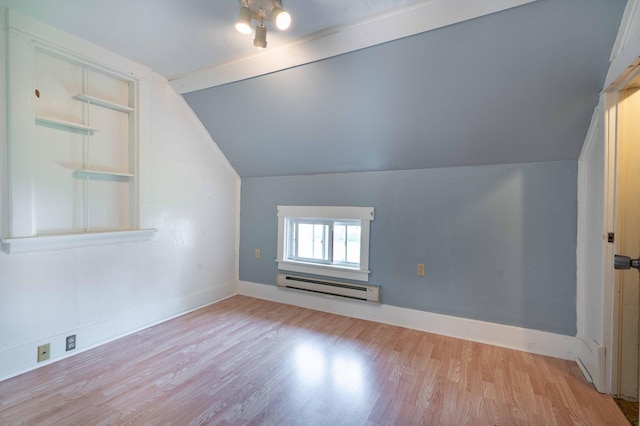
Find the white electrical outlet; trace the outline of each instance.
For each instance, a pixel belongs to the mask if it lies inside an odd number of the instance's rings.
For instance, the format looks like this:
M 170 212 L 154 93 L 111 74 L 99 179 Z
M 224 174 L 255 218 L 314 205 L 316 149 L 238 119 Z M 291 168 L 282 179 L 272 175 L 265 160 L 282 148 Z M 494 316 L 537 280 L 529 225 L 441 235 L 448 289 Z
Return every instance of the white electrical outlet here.
M 260 259 L 261 257 L 261 250 L 259 249 L 255 249 L 255 257 L 256 259 Z

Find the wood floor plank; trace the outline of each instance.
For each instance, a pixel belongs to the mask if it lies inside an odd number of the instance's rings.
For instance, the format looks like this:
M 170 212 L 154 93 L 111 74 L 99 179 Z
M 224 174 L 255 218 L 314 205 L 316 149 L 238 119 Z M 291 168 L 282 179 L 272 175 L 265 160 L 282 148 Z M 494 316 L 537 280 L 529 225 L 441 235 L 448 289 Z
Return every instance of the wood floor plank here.
M 611 398 L 600 394 L 585 381 L 575 363 L 317 311 L 240 296 L 236 296 L 118 340 L 0 383 L 0 424 L 15 425 L 58 424 L 107 425 L 136 424 L 295 425 L 387 425 L 391 424 L 488 425 L 624 425 L 628 423 Z

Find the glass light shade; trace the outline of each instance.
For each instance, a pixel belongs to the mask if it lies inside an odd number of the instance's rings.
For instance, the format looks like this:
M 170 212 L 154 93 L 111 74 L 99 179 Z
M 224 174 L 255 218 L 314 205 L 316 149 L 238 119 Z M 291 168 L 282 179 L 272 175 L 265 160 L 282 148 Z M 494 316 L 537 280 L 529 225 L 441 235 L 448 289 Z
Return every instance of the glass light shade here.
M 291 17 L 289 13 L 278 7 L 275 7 L 272 11 L 273 16 L 276 24 L 276 27 L 281 30 L 285 30 L 288 29 L 291 23 Z
M 266 48 L 267 46 L 266 35 L 266 28 L 261 22 L 256 28 L 255 36 L 254 41 L 254 46 L 258 48 Z
M 251 23 L 251 10 L 247 7 L 241 7 L 238 20 L 236 22 L 235 26 L 238 31 L 243 34 L 249 34 L 252 32 Z

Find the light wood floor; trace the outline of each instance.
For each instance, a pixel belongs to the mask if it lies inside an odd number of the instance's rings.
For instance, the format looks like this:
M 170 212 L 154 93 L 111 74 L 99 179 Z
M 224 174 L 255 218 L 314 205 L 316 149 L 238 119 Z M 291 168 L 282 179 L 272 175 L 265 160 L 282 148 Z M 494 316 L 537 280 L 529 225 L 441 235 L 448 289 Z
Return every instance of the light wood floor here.
M 148 424 L 381 425 L 463 425 L 609 425 L 629 424 L 611 398 L 600 394 L 585 381 L 575 363 L 260 300 L 238 296 L 4 382 L 0 382 L 0 424 L 53 424 L 57 425 Z

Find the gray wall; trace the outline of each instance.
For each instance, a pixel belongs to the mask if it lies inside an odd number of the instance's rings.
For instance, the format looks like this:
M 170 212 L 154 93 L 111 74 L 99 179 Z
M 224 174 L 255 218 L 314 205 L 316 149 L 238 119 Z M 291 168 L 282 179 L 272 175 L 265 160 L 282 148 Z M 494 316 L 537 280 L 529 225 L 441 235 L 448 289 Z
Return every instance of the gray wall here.
M 382 286 L 383 303 L 397 306 L 570 335 L 576 334 L 576 269 L 577 161 L 560 161 L 556 162 L 399 171 L 242 179 L 241 197 L 240 280 L 275 285 L 277 232 L 276 205 L 346 205 L 375 207 L 375 219 L 371 224 L 370 265 L 370 283 Z M 426 263 L 427 278 L 416 277 L 416 263 Z M 255 248 L 262 249 L 262 259 L 254 259 Z
M 609 65 L 609 59 L 626 0 L 541 0 L 523 6 L 343 55 L 259 77 L 186 94 L 185 99 L 242 178 L 343 172 L 403 170 L 444 167 L 577 160 Z

